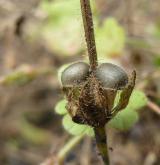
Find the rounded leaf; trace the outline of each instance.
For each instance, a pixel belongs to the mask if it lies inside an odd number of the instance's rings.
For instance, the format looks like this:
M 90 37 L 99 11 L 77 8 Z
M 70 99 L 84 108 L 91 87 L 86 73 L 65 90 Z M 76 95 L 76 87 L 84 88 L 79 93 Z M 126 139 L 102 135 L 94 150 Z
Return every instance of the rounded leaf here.
M 95 29 L 96 30 L 95 34 L 96 36 L 97 50 L 99 55 L 101 55 L 98 57 L 103 59 L 107 57 L 119 56 L 123 55 L 123 50 L 125 46 L 126 36 L 124 28 L 119 24 L 115 18 L 109 17 L 103 21 L 102 24 Z
M 108 123 L 110 127 L 112 127 L 122 131 L 130 129 L 138 120 L 138 116 L 137 112 L 128 110 L 124 110 L 120 112 Z
M 64 129 L 68 132 L 73 135 L 79 135 L 86 134 L 90 136 L 93 136 L 93 132 L 92 128 L 86 125 L 77 124 L 72 121 L 71 117 L 67 114 L 68 115 L 65 115 L 62 122 L 63 124 Z
M 147 98 L 144 93 L 138 90 L 134 90 L 130 98 L 130 100 L 128 106 L 117 114 L 112 120 L 108 123 L 110 127 L 112 127 L 121 130 L 121 131 L 129 129 L 138 121 L 138 115 L 137 110 L 141 109 L 141 108 L 147 104 Z M 115 100 L 115 107 L 118 103 L 118 100 L 120 96 L 120 91 L 117 95 L 117 98 Z
M 60 115 L 63 115 L 67 113 L 66 106 L 67 102 L 68 101 L 64 99 L 60 101 L 56 104 L 55 108 L 55 112 Z
M 132 94 L 130 98 L 129 104 L 128 104 L 127 108 L 130 108 L 132 110 L 138 110 L 145 106 L 147 104 L 147 100 L 148 100 L 144 92 L 143 92 L 139 90 L 133 90 Z

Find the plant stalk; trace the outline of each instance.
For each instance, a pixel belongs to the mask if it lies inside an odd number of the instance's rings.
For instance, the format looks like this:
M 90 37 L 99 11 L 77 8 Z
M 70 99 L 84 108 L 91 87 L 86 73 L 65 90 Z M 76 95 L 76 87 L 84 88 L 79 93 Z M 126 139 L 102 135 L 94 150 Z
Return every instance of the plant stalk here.
M 93 71 L 97 68 L 98 64 L 97 57 L 97 53 L 95 39 L 94 33 L 93 18 L 91 9 L 90 0 L 80 0 L 81 5 L 81 9 L 83 21 L 84 29 L 85 33 L 85 37 L 87 45 L 89 59 L 90 63 L 90 67 L 91 71 Z M 109 158 L 107 144 L 107 137 L 105 133 L 105 128 L 101 127 L 103 128 L 94 128 L 95 135 L 97 146 L 101 155 L 105 165 L 109 165 Z
M 77 144 L 79 144 L 80 141 L 84 138 L 85 134 L 81 134 L 83 135 L 75 136 L 68 141 L 63 148 L 59 151 L 58 156 L 58 165 L 63 165 L 64 163 L 64 161 L 66 157 L 72 150 Z
M 90 3 L 90 0 L 80 0 L 81 4 L 81 9 L 83 21 L 84 29 L 85 33 L 85 37 L 87 45 L 88 53 L 90 64 L 91 71 L 95 70 L 98 64 L 97 59 L 97 53 L 95 41 L 94 30 L 92 14 Z
M 94 128 L 95 135 L 96 141 L 97 146 L 100 153 L 102 157 L 103 161 L 105 165 L 109 165 L 110 164 L 109 161 L 109 157 L 107 143 L 107 137 L 105 132 L 105 128 L 104 127 L 100 128 L 102 127 L 98 128 Z

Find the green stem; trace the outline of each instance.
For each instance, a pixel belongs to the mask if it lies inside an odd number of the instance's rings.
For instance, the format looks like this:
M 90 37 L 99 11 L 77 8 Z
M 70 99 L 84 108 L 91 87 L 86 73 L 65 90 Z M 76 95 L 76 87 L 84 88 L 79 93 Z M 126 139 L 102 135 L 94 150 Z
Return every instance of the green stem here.
M 107 143 L 107 137 L 105 132 L 105 128 L 103 127 L 99 127 L 101 128 L 94 128 L 95 135 L 96 141 L 97 146 L 100 153 L 102 157 L 103 161 L 105 165 L 109 165 L 110 164 L 109 161 L 109 157 Z
M 75 136 L 68 141 L 63 148 L 59 151 L 58 156 L 58 163 L 59 165 L 63 165 L 64 163 L 64 161 L 66 157 L 72 150 L 77 144 L 79 144 L 80 141 L 84 138 L 85 134 L 83 134 L 79 136 Z
M 91 70 L 95 70 L 98 64 L 97 59 L 97 53 L 95 41 L 94 30 L 92 14 L 90 3 L 90 0 L 80 0 L 81 4 L 81 10 L 82 14 L 83 22 L 85 33 L 85 37 L 87 45 L 88 50 L 88 54 L 90 63 Z

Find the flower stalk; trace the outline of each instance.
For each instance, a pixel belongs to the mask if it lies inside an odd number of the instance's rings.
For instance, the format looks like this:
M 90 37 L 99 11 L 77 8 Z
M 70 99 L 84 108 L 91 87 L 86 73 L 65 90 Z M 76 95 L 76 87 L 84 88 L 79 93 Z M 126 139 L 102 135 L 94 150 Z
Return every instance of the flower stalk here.
M 87 45 L 89 59 L 91 72 L 92 71 L 93 71 L 97 68 L 98 64 L 97 57 L 97 53 L 95 39 L 94 31 L 93 20 L 92 13 L 91 9 L 90 0 L 80 0 L 81 4 L 81 9 L 83 21 L 84 29 L 85 33 L 85 37 Z M 102 157 L 103 161 L 105 165 L 109 165 L 109 158 L 107 144 L 107 140 L 106 136 L 105 129 L 104 127 L 100 127 L 98 128 L 94 128 L 95 136 L 97 147 Z
M 83 21 L 84 29 L 85 33 L 85 37 L 87 45 L 89 59 L 90 63 L 90 67 L 92 71 L 95 70 L 98 64 L 97 59 L 97 53 L 95 40 L 94 31 L 93 21 L 91 8 L 90 3 L 90 1 L 88 0 L 80 0 L 81 4 L 81 9 Z

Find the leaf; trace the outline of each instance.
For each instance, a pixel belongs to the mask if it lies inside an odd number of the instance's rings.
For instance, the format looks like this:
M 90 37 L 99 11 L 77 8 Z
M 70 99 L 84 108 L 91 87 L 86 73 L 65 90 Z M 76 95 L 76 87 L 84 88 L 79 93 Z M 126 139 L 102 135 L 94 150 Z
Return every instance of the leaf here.
M 159 39 L 160 37 L 160 22 L 158 22 L 153 25 L 152 26 L 150 29 L 151 30 L 151 34 L 155 37 Z
M 140 110 L 140 108 L 144 107 L 147 103 L 147 98 L 144 92 L 138 90 L 134 90 L 132 94 L 128 105 L 127 108 L 133 110 Z
M 55 112 L 60 115 L 65 115 L 67 112 L 66 108 L 67 100 L 64 99 L 60 101 L 56 104 L 55 108 Z
M 52 136 L 49 131 L 47 131 L 44 129 L 39 128 L 31 124 L 27 121 L 24 118 L 19 125 L 20 132 L 22 137 L 28 141 L 36 145 L 44 145 L 42 144 L 46 145 L 46 143 L 52 139 Z
M 71 118 L 67 112 L 66 108 L 67 100 L 64 99 L 60 101 L 56 104 L 55 108 L 55 112 L 60 115 L 64 115 L 62 123 L 63 123 L 63 127 L 64 127 L 66 131 L 73 135 L 81 135 L 83 133 L 89 136 L 94 136 L 94 132 L 92 128 L 90 126 L 78 124 L 74 123 Z
M 147 104 L 147 99 L 144 93 L 140 91 L 136 90 L 134 90 L 130 98 L 130 100 L 128 106 L 117 114 L 108 124 L 110 125 L 108 126 L 121 130 L 126 130 L 132 127 L 138 120 L 138 114 L 139 113 L 135 112 Z
M 34 73 L 29 73 L 21 71 L 15 71 L 13 72 L 5 77 L 6 78 L 2 81 L 4 85 L 24 85 L 32 81 L 36 76 L 36 74 Z
M 127 41 L 128 44 L 135 48 L 137 48 L 150 49 L 151 47 L 151 45 L 146 41 L 135 38 L 128 38 Z
M 80 0 L 60 0 L 58 1 L 49 2 L 47 1 L 42 1 L 41 6 L 41 10 L 45 12 L 47 16 L 47 20 L 40 29 L 40 33 L 46 42 L 46 46 L 50 49 L 57 53 L 61 55 L 73 55 L 78 53 L 85 49 L 85 42 L 83 34 L 84 32 L 82 22 L 80 6 Z M 126 38 L 124 30 L 117 22 L 115 18 L 108 18 L 103 22 L 102 26 L 99 26 L 99 22 L 98 13 L 95 7 L 96 6 L 94 1 L 91 1 L 91 5 L 93 10 L 94 22 L 97 25 L 95 29 L 96 36 L 97 50 L 101 57 L 104 57 L 123 54 L 121 53 L 124 47 Z
M 125 45 L 126 38 L 124 29 L 120 26 L 116 20 L 117 19 L 112 18 L 108 18 L 103 22 L 102 26 L 97 27 L 96 32 L 96 41 L 98 53 L 100 56 L 101 57 L 113 56 L 117 55 L 121 55 Z
M 108 123 L 110 127 L 111 127 L 121 130 L 127 130 L 131 128 L 138 120 L 138 116 L 137 112 L 132 111 L 128 109 L 124 109 L 124 110 L 120 112 Z
M 160 54 L 156 54 L 157 57 L 154 58 L 154 64 L 156 67 L 160 67 Z
M 93 136 L 94 132 L 93 134 L 93 129 L 90 127 L 86 125 L 83 125 L 74 123 L 69 115 L 65 115 L 62 122 L 63 124 L 64 129 L 68 132 L 73 135 L 77 135 L 86 134 L 90 136 Z
M 73 55 L 78 53 L 83 49 L 82 42 L 84 40 L 83 35 L 82 36 L 83 32 L 82 20 L 80 12 L 80 1 L 78 0 L 58 0 L 60 1 L 48 2 L 46 1 L 41 3 L 41 9 L 46 13 L 48 17 L 47 21 L 41 30 L 41 33 L 46 42 L 46 46 L 48 46 L 48 48 L 61 55 Z
M 88 126 L 88 129 L 87 127 L 85 132 L 86 134 L 87 135 L 91 137 L 94 137 L 95 136 L 94 131 L 92 127 Z

